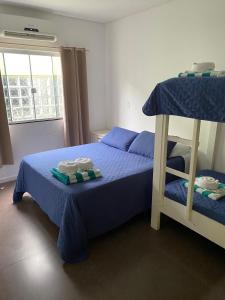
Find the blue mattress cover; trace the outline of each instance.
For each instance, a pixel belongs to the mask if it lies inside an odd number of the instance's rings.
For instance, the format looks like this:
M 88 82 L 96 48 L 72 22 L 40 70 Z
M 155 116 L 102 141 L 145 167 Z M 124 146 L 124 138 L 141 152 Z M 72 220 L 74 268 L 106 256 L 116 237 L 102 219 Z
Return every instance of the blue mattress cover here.
M 108 231 L 124 223 L 134 216 L 149 208 L 151 204 L 152 174 L 153 160 L 142 156 L 126 152 L 101 143 L 95 143 L 80 146 L 58 149 L 26 156 L 21 163 L 14 193 L 14 204 L 22 200 L 22 196 L 24 192 L 29 192 L 41 208 L 59 228 L 58 247 L 62 258 L 67 262 L 79 262 L 87 257 L 87 249 L 88 239 L 92 238 Z M 102 173 L 103 177 L 98 179 L 82 183 L 67 186 L 55 179 L 48 170 L 56 166 L 60 160 L 73 159 L 78 157 L 90 157 L 93 161 L 96 167 L 100 168 Z M 169 165 L 180 170 L 184 170 L 184 160 L 180 157 L 169 159 Z M 172 180 L 171 176 L 168 180 Z
M 173 78 L 158 84 L 153 91 L 143 107 L 143 113 L 149 116 L 163 114 L 170 115 L 174 115 L 204 120 L 220 122 L 225 122 L 225 78 Z
M 218 200 L 212 200 L 208 198 L 203 196 L 196 192 L 194 192 L 193 203 L 193 210 L 194 210 L 216 221 L 225 225 L 225 197 Z M 174 181 L 167 184 L 165 191 L 165 195 L 171 199 L 184 205 L 186 204 L 187 194 L 187 188 L 184 187 L 182 183 L 183 179 L 179 179 Z M 225 183 L 225 174 L 210 170 L 203 170 L 198 172 L 198 175 L 211 176 L 219 180 L 220 182 Z

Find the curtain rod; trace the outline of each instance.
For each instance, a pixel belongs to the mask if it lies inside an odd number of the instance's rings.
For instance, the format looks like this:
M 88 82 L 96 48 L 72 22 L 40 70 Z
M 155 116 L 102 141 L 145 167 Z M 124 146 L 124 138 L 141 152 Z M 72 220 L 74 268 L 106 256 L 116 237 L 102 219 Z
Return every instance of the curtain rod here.
M 24 46 L 31 47 L 35 47 L 37 50 L 37 48 L 46 49 L 54 51 L 53 49 L 58 50 L 56 51 L 60 51 L 60 46 L 51 46 L 53 47 L 49 46 L 40 45 L 30 44 L 17 43 L 9 42 L 4 42 L 0 41 L 0 45 L 1 44 L 4 46 L 2 47 L 6 47 L 10 45 L 13 46 L 21 46 L 26 47 Z M 81 51 L 89 52 L 89 50 L 84 48 L 74 47 L 77 49 Z M 68 48 L 68 49 L 72 47 L 62 47 L 64 48 Z

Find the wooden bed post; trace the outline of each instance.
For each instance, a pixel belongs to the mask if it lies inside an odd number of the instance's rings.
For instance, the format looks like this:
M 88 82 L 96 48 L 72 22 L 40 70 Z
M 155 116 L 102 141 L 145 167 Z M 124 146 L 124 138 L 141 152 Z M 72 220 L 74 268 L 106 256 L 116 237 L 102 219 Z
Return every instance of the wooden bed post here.
M 196 170 L 198 154 L 199 138 L 201 121 L 196 119 L 195 118 L 194 122 L 192 139 L 192 143 L 191 158 L 190 162 L 189 179 L 188 186 L 187 197 L 186 216 L 189 221 L 190 220 L 191 216 L 193 200 L 194 185 Z
M 164 196 L 165 182 L 166 171 L 165 173 L 166 166 L 167 146 L 168 130 L 169 120 L 169 116 L 165 115 L 157 115 L 156 118 L 155 139 L 154 154 L 154 166 L 153 173 L 152 200 L 151 223 L 151 227 L 156 230 L 160 230 L 160 219 L 161 207 Z
M 212 169 L 214 169 L 215 157 L 215 151 L 217 143 L 219 131 L 221 124 L 217 122 L 211 122 L 209 135 L 207 151 L 208 164 L 207 168 Z

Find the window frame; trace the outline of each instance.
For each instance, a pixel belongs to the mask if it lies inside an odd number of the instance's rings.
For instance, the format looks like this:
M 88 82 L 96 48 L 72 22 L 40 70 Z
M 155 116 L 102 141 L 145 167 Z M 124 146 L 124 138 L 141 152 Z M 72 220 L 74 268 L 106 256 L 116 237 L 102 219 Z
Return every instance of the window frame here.
M 4 53 L 20 54 L 29 55 L 29 66 L 31 69 L 30 55 L 35 55 L 46 56 L 51 57 L 51 61 L 53 57 L 60 57 L 60 52 L 58 51 L 46 50 L 28 49 L 22 48 L 18 48 L 0 47 L 0 54 L 3 54 L 3 59 L 4 67 L 6 75 L 7 76 L 5 61 L 4 57 Z M 36 110 L 35 112 L 34 110 L 35 119 L 17 120 L 13 121 L 8 119 L 8 124 L 11 125 L 24 124 L 28 123 L 43 122 L 62 120 L 64 117 L 64 111 L 62 111 L 61 116 L 57 116 L 48 118 L 36 118 Z M 8 84 L 8 78 L 7 80 L 7 85 L 8 97 L 6 98 L 10 99 L 10 92 Z M 62 99 L 63 97 L 63 85 L 62 87 Z M 30 73 L 30 74 L 32 78 L 32 73 Z M 10 107 L 11 105 L 11 100 L 10 102 Z M 53 77 L 53 73 L 52 71 L 52 75 Z M 4 97 L 5 99 L 5 94 Z M 56 109 L 57 111 L 57 106 Z M 35 110 L 35 106 L 34 109 Z

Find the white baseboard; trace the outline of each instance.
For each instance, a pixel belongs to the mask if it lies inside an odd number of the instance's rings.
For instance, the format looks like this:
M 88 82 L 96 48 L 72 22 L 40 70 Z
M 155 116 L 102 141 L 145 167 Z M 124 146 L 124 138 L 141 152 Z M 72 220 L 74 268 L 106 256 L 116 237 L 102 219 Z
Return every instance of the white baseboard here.
M 15 176 L 12 176 L 0 178 L 0 184 L 3 184 L 8 182 L 15 181 L 17 177 L 17 175 L 13 175 Z

